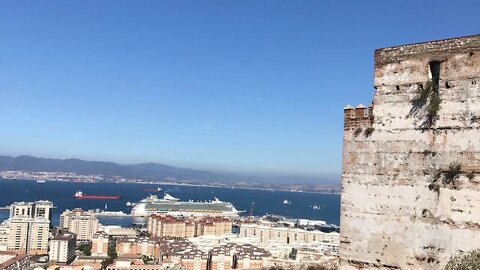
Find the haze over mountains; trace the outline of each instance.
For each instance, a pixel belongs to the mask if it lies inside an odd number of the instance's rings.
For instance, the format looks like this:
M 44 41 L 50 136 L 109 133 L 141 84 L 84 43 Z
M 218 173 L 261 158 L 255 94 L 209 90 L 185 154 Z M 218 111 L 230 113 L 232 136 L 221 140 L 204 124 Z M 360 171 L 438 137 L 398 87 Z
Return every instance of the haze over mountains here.
M 101 161 L 89 161 L 77 159 L 60 159 L 40 158 L 24 155 L 19 157 L 4 156 L 0 156 L 0 170 L 4 171 L 8 170 L 29 171 L 64 172 L 72 172 L 80 174 L 91 175 L 119 176 L 127 178 L 138 178 L 148 180 L 162 180 L 168 178 L 172 178 L 182 180 L 193 180 L 202 183 L 211 181 L 220 182 L 239 182 L 290 184 L 298 183 L 313 184 L 335 184 L 339 183 L 340 176 L 333 176 L 329 175 L 314 177 L 310 177 L 294 175 L 275 175 L 247 174 L 223 172 L 217 172 L 176 167 L 162 164 L 152 163 L 131 164 L 127 165 Z

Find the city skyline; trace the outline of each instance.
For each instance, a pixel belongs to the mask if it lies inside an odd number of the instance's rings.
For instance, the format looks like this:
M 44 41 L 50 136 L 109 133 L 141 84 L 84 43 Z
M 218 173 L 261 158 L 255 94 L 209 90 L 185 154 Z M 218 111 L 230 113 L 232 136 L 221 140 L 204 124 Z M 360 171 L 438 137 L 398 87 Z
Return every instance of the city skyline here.
M 476 2 L 446 3 L 409 1 L 386 3 L 374 0 L 371 4 L 306 1 L 301 5 L 294 1 L 234 2 L 114 2 L 53 2 L 21 4 L 14 0 L 0 3 L 0 60 L 0 114 L 0 124 L 5 128 L 0 137 L 1 155 L 29 155 L 48 158 L 74 158 L 115 162 L 125 164 L 152 162 L 184 167 L 234 171 L 302 174 L 307 175 L 340 174 L 343 125 L 343 107 L 348 104 L 368 103 L 373 97 L 373 52 L 375 48 L 475 34 L 477 21 Z M 450 10 L 450 16 L 443 16 L 440 21 L 431 18 Z

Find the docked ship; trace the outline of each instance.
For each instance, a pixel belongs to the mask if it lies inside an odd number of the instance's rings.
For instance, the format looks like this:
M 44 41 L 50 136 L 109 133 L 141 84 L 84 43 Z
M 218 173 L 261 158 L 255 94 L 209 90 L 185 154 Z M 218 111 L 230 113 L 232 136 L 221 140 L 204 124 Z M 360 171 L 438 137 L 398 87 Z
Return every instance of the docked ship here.
M 128 214 L 122 211 L 101 211 L 99 212 L 95 212 L 94 215 L 97 216 L 114 217 L 124 217 L 128 216 Z
M 73 196 L 73 198 L 80 199 L 120 199 L 120 196 L 112 195 L 114 196 L 108 195 L 86 195 L 81 191 L 77 191 Z
M 163 190 L 159 187 L 158 187 L 153 189 L 151 188 L 146 188 L 142 189 L 142 191 L 151 192 L 159 192 Z
M 217 198 L 209 201 L 179 201 L 181 200 L 166 193 L 163 198 L 159 198 L 155 195 L 150 195 L 146 198 L 141 200 L 139 203 L 135 204 L 131 211 L 131 216 L 148 216 L 154 214 L 158 214 L 178 216 L 213 216 L 234 217 L 238 216 L 239 212 L 231 203 L 222 201 Z

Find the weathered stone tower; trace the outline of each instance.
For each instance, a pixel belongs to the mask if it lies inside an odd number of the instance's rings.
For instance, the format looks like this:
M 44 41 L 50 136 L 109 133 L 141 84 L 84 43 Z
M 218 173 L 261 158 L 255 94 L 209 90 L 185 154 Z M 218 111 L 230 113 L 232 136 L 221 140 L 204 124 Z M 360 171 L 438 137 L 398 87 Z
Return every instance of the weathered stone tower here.
M 343 172 L 342 176 L 340 269 L 442 269 L 452 254 L 480 248 L 480 35 L 450 39 L 375 50 L 374 93 L 373 105 L 368 108 L 362 105 L 356 107 L 346 106 L 344 114 Z

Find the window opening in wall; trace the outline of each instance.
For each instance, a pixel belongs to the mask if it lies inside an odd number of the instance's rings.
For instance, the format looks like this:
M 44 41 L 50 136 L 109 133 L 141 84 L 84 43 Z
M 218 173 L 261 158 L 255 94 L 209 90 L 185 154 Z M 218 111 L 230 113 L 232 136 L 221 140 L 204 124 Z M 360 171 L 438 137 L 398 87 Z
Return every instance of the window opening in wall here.
M 441 61 L 430 61 L 429 64 L 430 75 L 430 79 L 425 85 L 419 84 L 418 85 L 416 96 L 414 98 L 411 102 L 412 103 L 412 107 L 409 113 L 409 116 L 413 116 L 423 120 L 420 124 L 420 128 L 424 130 L 432 128 L 438 118 L 438 113 L 441 104 L 441 100 L 439 92 L 440 70 Z
M 432 80 L 432 84 L 433 83 L 436 90 L 438 91 L 439 82 L 440 78 L 440 61 L 431 61 L 429 64 L 430 68 L 430 72 Z

